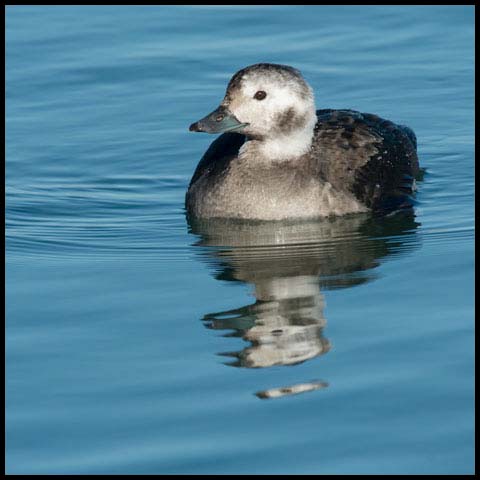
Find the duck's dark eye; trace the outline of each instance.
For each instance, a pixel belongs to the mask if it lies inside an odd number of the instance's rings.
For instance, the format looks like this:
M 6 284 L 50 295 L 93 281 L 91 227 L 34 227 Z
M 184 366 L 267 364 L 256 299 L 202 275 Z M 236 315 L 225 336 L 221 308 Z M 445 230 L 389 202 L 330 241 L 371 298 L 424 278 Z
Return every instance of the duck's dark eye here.
M 255 99 L 257 100 L 261 100 L 265 99 L 267 95 L 265 91 L 257 91 L 254 96 Z

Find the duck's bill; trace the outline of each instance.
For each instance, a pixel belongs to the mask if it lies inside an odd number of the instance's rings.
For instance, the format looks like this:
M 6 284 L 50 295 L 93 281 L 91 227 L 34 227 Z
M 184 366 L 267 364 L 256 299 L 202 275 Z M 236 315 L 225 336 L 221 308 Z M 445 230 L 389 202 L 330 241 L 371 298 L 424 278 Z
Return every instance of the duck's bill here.
M 249 124 L 247 123 L 242 123 L 225 107 L 221 106 L 202 119 L 190 125 L 189 130 L 196 132 L 217 133 L 221 133 L 235 131 L 240 131 Z

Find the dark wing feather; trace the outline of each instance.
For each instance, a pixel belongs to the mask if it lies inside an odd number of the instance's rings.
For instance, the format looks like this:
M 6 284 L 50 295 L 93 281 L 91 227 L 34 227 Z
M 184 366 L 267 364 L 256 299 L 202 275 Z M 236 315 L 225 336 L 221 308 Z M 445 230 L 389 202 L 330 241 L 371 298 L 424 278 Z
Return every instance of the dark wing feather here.
M 414 189 L 414 179 L 418 172 L 418 160 L 416 152 L 416 137 L 410 128 L 398 125 L 371 114 L 365 114 L 351 110 L 335 110 L 330 109 L 317 111 L 318 122 L 316 126 L 313 153 L 323 178 L 339 190 L 349 190 L 363 203 L 374 211 L 385 212 L 411 205 L 411 195 Z

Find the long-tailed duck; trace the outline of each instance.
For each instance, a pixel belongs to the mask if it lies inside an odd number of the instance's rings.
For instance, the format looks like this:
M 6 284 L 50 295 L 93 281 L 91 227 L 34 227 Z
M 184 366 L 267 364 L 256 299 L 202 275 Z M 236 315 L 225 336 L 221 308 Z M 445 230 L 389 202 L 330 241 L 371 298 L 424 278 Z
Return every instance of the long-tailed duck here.
M 320 217 L 366 211 L 387 212 L 411 205 L 411 195 L 415 188 L 415 177 L 419 171 L 415 135 L 411 129 L 376 116 L 351 110 L 315 109 L 313 92 L 299 71 L 289 66 L 265 63 L 259 63 L 238 71 L 229 82 L 225 96 L 219 107 L 204 118 L 190 126 L 190 131 L 213 133 L 223 133 L 210 146 L 196 168 L 186 195 L 187 213 L 197 218 L 227 218 L 273 220 Z

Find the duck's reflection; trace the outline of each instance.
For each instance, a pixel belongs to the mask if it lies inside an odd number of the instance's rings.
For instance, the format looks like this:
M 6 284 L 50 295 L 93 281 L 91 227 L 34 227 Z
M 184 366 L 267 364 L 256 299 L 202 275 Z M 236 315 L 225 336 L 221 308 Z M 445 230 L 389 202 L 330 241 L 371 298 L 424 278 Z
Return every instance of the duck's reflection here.
M 221 353 L 234 358 L 228 364 L 239 367 L 256 368 L 278 365 L 294 365 L 330 351 L 330 343 L 324 335 L 326 320 L 324 314 L 325 300 L 321 290 L 350 287 L 376 278 L 374 269 L 383 258 L 407 251 L 415 246 L 415 230 L 418 225 L 415 221 L 413 212 L 408 211 L 389 217 L 376 219 L 366 214 L 296 223 L 276 222 L 261 223 L 215 220 L 190 222 L 191 232 L 201 237 L 196 245 L 202 248 L 198 252 L 214 271 L 217 279 L 249 283 L 253 285 L 256 302 L 233 310 L 206 314 L 203 319 L 208 328 L 233 331 L 232 335 L 241 337 L 249 343 L 242 351 Z M 274 398 L 324 388 L 327 382 L 316 381 L 257 392 L 259 398 Z

